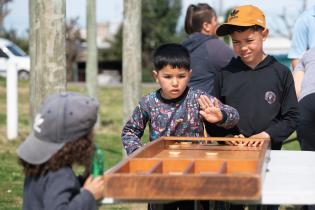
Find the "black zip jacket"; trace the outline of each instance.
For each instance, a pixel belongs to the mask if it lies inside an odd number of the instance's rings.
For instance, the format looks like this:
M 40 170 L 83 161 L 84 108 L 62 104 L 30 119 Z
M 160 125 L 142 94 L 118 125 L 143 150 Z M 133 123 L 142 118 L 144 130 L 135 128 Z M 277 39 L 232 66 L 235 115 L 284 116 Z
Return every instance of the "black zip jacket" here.
M 271 56 L 267 56 L 262 62 L 257 65 L 254 70 L 242 62 L 240 58 L 233 58 L 229 64 L 217 75 L 214 86 L 215 92 L 215 96 L 219 98 L 224 103 L 237 109 L 240 115 L 240 122 L 232 129 L 226 131 L 211 125 L 207 125 L 208 132 L 214 133 L 218 136 L 222 136 L 230 134 L 242 134 L 248 137 L 263 131 L 267 132 L 271 138 L 272 149 L 281 149 L 282 143 L 296 128 L 298 117 L 298 104 L 292 75 L 289 69 L 283 65 L 277 62 L 275 58 Z

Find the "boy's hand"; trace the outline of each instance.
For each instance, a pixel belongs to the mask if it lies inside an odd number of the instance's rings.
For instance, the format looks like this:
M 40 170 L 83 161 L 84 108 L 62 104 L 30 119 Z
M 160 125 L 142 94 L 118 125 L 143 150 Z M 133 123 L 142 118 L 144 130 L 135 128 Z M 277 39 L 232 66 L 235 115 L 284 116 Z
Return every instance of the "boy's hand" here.
M 262 138 L 269 139 L 270 141 L 270 136 L 267 132 L 263 131 L 263 132 L 250 136 L 250 138 Z M 254 147 L 258 147 L 262 145 L 264 140 L 257 140 L 259 141 L 255 141 L 249 142 L 248 146 Z
M 91 193 L 95 199 L 95 200 L 99 200 L 99 199 L 103 198 L 103 193 L 105 185 L 105 182 L 102 176 L 99 176 L 93 179 L 92 175 L 91 177 L 90 175 L 87 180 L 85 182 L 83 188 Z
M 218 99 L 214 98 L 214 99 L 213 103 L 207 96 L 203 95 L 202 94 L 198 100 L 200 107 L 200 112 L 199 112 L 202 117 L 210 123 L 216 123 L 222 120 L 223 116 L 220 108 Z
M 243 141 L 240 139 L 239 141 L 237 140 L 233 141 L 229 141 L 228 143 L 229 145 L 238 146 L 258 147 L 262 146 L 264 140 L 250 141 Z M 265 132 L 261 132 L 261 133 L 256 134 L 249 137 L 250 138 L 261 138 L 270 139 L 270 138 L 269 134 Z M 240 138 L 244 138 L 246 137 L 242 134 L 238 134 L 240 135 L 235 135 L 234 138 Z
M 236 139 L 232 141 L 227 141 L 226 143 L 231 146 L 246 146 L 248 145 L 248 141 L 244 141 L 241 139 L 246 137 L 242 134 L 238 134 L 240 135 L 236 135 L 232 136 Z M 238 138 L 240 139 L 237 139 Z

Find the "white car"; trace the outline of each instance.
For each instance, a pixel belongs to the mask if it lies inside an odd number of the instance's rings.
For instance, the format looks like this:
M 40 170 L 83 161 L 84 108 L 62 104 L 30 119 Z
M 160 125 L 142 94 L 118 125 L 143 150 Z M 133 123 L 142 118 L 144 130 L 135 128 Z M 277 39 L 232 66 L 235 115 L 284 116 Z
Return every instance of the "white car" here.
M 20 48 L 12 42 L 6 39 L 0 38 L 0 76 L 1 76 L 5 77 L 8 65 L 8 61 L 11 60 L 15 64 L 17 71 L 19 80 L 28 80 L 30 76 L 30 57 Z

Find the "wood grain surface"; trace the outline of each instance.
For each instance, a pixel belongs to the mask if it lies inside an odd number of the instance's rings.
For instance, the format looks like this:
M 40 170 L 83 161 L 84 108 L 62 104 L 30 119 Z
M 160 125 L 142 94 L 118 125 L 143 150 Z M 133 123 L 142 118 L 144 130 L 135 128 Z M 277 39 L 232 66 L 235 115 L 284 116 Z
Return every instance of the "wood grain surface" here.
M 269 150 L 270 144 L 269 140 L 244 138 L 243 141 L 255 141 L 259 140 L 264 141 L 261 147 L 230 146 L 223 144 L 218 144 L 218 141 L 230 141 L 236 139 L 230 138 L 212 138 L 170 137 L 164 137 L 149 143 L 122 161 L 104 174 L 106 182 L 104 196 L 122 200 L 139 200 L 143 201 L 160 200 L 180 200 L 184 199 L 193 200 L 232 200 L 236 201 L 253 200 L 257 200 L 261 199 L 261 187 L 265 173 L 265 169 L 269 159 Z

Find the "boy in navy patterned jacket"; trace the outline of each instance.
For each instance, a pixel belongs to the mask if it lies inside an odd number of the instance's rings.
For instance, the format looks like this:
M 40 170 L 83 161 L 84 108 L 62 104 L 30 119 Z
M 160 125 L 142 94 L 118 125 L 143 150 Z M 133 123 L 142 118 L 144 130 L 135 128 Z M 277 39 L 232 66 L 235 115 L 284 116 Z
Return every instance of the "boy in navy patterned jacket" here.
M 161 87 L 159 90 L 152 92 L 142 98 L 128 121 L 122 131 L 122 143 L 128 154 L 130 154 L 142 146 L 141 139 L 147 123 L 149 124 L 150 136 L 150 142 L 162 136 L 184 136 L 199 137 L 204 136 L 204 131 L 203 120 L 227 128 L 233 127 L 239 121 L 239 115 L 236 109 L 222 103 L 213 97 L 200 90 L 194 89 L 187 86 L 191 75 L 189 53 L 183 46 L 176 44 L 166 44 L 161 46 L 155 51 L 154 58 L 154 68 L 153 75 L 156 81 Z
M 150 136 L 150 142 L 162 136 L 186 136 L 197 137 L 204 136 L 204 131 L 203 120 L 227 128 L 233 127 L 239 121 L 239 115 L 236 109 L 223 104 L 213 97 L 208 95 L 203 91 L 187 87 L 191 74 L 189 52 L 183 46 L 176 44 L 166 44 L 159 47 L 154 54 L 154 68 L 153 75 L 156 81 L 161 87 L 159 90 L 152 92 L 142 98 L 128 121 L 122 131 L 122 143 L 128 154 L 130 154 L 142 146 L 141 139 L 147 123 L 149 124 Z M 189 210 L 194 208 L 194 201 L 178 201 L 165 204 L 149 204 L 148 209 L 153 210 L 157 209 L 170 210 Z M 206 203 L 202 205 L 206 208 L 208 208 Z

